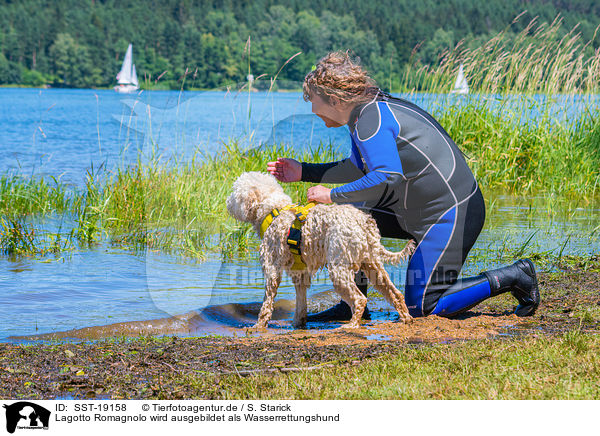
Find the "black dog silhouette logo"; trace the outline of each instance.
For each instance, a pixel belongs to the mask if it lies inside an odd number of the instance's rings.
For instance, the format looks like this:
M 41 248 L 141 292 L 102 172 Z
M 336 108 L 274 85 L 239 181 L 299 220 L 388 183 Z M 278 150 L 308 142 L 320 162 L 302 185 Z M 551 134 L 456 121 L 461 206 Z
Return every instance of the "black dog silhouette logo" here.
M 34 403 L 22 401 L 24 402 L 17 402 L 10 405 L 2 405 L 6 410 L 6 426 L 8 433 L 14 433 L 16 428 L 23 429 L 48 429 L 51 412 L 43 407 Z

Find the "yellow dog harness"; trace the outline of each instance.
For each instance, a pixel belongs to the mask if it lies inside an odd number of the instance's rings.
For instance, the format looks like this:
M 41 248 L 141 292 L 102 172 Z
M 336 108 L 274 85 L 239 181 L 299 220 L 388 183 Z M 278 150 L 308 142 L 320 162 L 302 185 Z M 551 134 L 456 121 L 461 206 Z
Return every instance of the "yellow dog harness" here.
M 286 206 L 280 209 L 275 209 L 262 221 L 260 228 L 260 236 L 263 237 L 265 232 L 275 218 L 279 215 L 281 211 L 290 210 L 295 213 L 296 217 L 288 232 L 287 242 L 294 259 L 293 270 L 300 270 L 305 268 L 306 266 L 302 260 L 300 247 L 301 235 L 301 229 L 307 217 L 308 211 L 318 203 L 315 202 L 310 202 L 305 206 L 293 204 Z

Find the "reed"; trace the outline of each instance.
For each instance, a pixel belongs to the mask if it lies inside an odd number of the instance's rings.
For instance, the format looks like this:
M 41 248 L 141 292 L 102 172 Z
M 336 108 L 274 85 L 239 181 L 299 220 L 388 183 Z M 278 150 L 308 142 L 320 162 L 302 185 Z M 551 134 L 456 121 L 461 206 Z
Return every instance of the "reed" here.
M 6 218 L 2 217 L 0 220 L 0 253 L 9 256 L 30 256 L 43 257 L 49 254 L 58 254 L 73 248 L 73 232 L 63 232 L 62 226 L 54 231 L 45 230 L 36 226 L 23 217 Z
M 592 44 L 600 32 L 600 25 L 591 41 L 584 41 L 576 26 L 566 32 L 563 26 L 562 19 L 559 15 L 551 24 L 541 23 L 535 18 L 520 32 L 515 36 L 508 30 L 522 17 L 518 15 L 509 26 L 497 35 L 476 48 L 467 47 L 463 39 L 455 47 L 441 54 L 439 64 L 431 66 L 420 64 L 414 57 L 405 70 L 402 91 L 448 92 L 452 87 L 460 65 L 464 64 L 464 72 L 471 90 L 483 94 L 503 94 L 510 93 L 555 95 L 553 94 L 597 93 L 600 88 L 600 48 L 594 50 Z
M 0 175 L 0 216 L 9 216 L 13 217 L 34 215 L 35 214 L 45 214 L 57 212 L 61 213 L 70 209 L 71 204 L 66 187 L 53 177 L 51 177 L 52 182 L 50 183 L 43 178 L 26 178 L 21 176 L 4 174 L 6 175 Z
M 156 161 L 144 167 L 140 164 L 119 172 L 105 187 L 96 207 L 100 214 L 103 228 L 108 229 L 111 240 L 118 244 L 170 249 L 189 255 L 202 256 L 206 251 L 216 249 L 226 256 L 253 251 L 258 242 L 250 228 L 231 219 L 225 209 L 225 201 L 235 178 L 244 171 L 264 171 L 267 162 L 281 156 L 288 156 L 311 162 L 331 161 L 335 158 L 331 146 L 324 146 L 312 152 L 300 155 L 282 147 L 242 151 L 236 141 L 226 145 L 226 151 L 218 155 L 203 155 L 199 153 L 188 163 L 178 165 Z M 450 108 L 440 115 L 440 119 L 465 150 L 468 160 L 484 190 L 521 195 L 541 195 L 547 197 L 549 213 L 558 213 L 557 206 L 560 200 L 562 210 L 597 202 L 600 161 L 598 150 L 598 121 L 588 120 L 571 129 L 554 126 L 520 124 L 517 119 L 510 121 L 489 110 L 473 105 Z M 306 185 L 301 183 L 284 184 L 284 188 L 294 201 L 305 202 Z M 507 247 L 499 255 L 508 256 L 513 254 Z
M 70 195 L 66 187 L 52 176 L 50 184 L 43 178 L 26 178 L 14 175 L 1 175 L 0 180 L 0 253 L 11 256 L 19 255 L 36 256 L 61 252 L 71 247 L 72 235 L 62 231 L 62 220 L 58 230 L 47 230 L 33 223 L 36 217 L 65 214 L 69 214 L 73 206 L 74 197 Z
M 30 226 L 26 225 L 23 221 L 10 219 L 8 220 L 2 219 L 0 222 L 0 248 L 4 254 L 10 255 L 14 254 L 31 253 L 35 248 L 34 238 L 35 240 L 35 230 Z
M 570 125 L 552 119 L 546 114 L 541 115 L 542 121 L 522 123 L 518 109 L 512 111 L 501 105 L 493 108 L 484 102 L 473 100 L 462 106 L 448 106 L 437 115 L 440 122 L 447 130 L 450 135 L 466 154 L 468 163 L 484 189 L 498 190 L 517 195 L 535 195 L 554 196 L 574 200 L 583 200 L 588 203 L 595 201 L 600 193 L 600 117 L 589 115 Z

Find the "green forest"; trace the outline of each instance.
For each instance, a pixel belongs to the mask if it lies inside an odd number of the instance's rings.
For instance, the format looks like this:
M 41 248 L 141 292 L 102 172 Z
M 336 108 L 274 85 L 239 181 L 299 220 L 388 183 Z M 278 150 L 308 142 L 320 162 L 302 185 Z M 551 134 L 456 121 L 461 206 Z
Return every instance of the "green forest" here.
M 301 81 L 317 60 L 331 50 L 352 49 L 382 87 L 404 74 L 408 65 L 431 65 L 439 63 L 440 55 L 460 42 L 464 47 L 476 47 L 504 30 L 508 38 L 523 31 L 534 18 L 539 23 L 551 23 L 559 16 L 562 31 L 552 35 L 558 40 L 574 28 L 584 41 L 592 41 L 583 48 L 590 57 L 599 49 L 600 43 L 597 27 L 600 22 L 600 3 L 596 0 L 473 0 L 390 0 L 371 2 L 360 0 L 242 0 L 238 1 L 184 0 L 137 1 L 129 0 L 22 0 L 18 1 L 0 0 L 0 85 L 100 88 L 113 86 L 128 44 L 132 43 L 135 64 L 142 88 L 183 89 L 210 89 L 244 81 L 249 72 L 256 76 L 273 77 L 280 71 L 279 79 Z

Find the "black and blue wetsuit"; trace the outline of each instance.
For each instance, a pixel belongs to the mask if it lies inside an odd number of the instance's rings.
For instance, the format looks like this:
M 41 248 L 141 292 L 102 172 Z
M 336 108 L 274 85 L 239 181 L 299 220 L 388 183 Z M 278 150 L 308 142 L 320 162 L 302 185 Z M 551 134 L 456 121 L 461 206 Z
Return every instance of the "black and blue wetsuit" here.
M 348 122 L 352 140 L 351 156 L 341 161 L 321 164 L 302 163 L 302 181 L 321 183 L 346 183 L 331 190 L 331 198 L 334 203 L 343 204 L 348 203 L 367 211 L 374 217 L 383 236 L 404 239 L 414 238 L 418 245 L 408 264 L 405 291 L 406 304 L 412 316 L 425 316 L 431 314 L 452 316 L 473 306 L 491 296 L 490 284 L 485 275 L 469 278 L 458 279 L 459 273 L 484 224 L 485 208 L 483 197 L 477 183 L 460 150 L 447 133 L 431 115 L 410 102 L 392 97 L 380 91 L 371 102 L 355 106 Z

